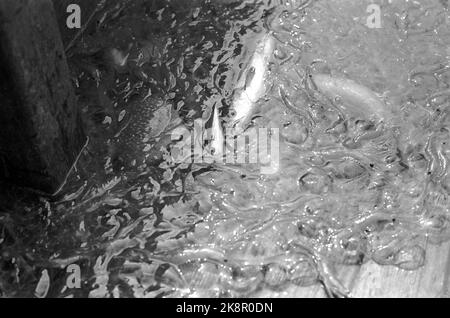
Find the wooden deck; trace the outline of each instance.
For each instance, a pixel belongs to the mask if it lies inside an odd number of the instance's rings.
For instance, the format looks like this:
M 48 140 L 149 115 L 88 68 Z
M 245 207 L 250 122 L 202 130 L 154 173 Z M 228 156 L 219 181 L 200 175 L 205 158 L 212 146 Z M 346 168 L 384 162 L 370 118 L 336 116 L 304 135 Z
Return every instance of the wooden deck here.
M 338 276 L 343 284 L 351 291 L 351 297 L 362 298 L 450 298 L 450 241 L 439 246 L 431 245 L 427 246 L 427 256 L 425 266 L 416 271 L 406 271 L 390 266 L 381 266 L 373 262 L 370 262 L 362 266 L 347 266 L 338 269 Z M 324 290 L 320 285 L 305 288 L 292 286 L 287 290 L 282 292 L 263 292 L 258 297 L 318 298 L 322 298 L 326 297 Z

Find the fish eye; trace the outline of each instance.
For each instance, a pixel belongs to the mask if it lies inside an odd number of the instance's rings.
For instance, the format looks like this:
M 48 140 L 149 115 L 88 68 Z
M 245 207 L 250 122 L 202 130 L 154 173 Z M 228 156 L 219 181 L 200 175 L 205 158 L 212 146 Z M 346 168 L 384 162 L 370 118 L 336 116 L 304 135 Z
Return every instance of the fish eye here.
M 235 117 L 237 114 L 235 110 L 231 110 L 230 113 L 230 115 L 231 117 Z

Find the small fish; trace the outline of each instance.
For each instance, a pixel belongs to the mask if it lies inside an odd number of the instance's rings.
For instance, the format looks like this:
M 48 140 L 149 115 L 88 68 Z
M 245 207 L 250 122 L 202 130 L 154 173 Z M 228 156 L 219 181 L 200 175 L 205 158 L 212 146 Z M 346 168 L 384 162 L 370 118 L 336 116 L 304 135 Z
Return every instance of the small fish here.
M 122 52 L 117 49 L 113 48 L 110 53 L 112 58 L 113 58 L 113 62 L 117 65 L 121 67 L 125 66 L 128 60 L 129 54 L 126 55 Z
M 273 54 L 275 43 L 273 36 L 267 33 L 262 36 L 248 67 L 248 71 L 244 72 L 239 80 L 237 87 L 241 88 L 236 90 L 233 100 L 230 113 L 230 121 L 227 126 L 233 129 L 234 136 L 244 131 L 247 127 L 256 111 L 255 106 L 259 99 L 263 97 L 266 91 L 266 84 L 265 82 L 270 60 Z
M 224 143 L 225 141 L 224 134 L 222 126 L 219 115 L 219 109 L 217 103 L 214 107 L 213 119 L 212 126 L 211 154 L 217 159 L 215 160 L 219 160 L 223 157 L 224 149 Z
M 35 292 L 35 297 L 40 298 L 45 298 L 47 295 L 49 291 L 50 287 L 50 279 L 49 274 L 47 270 L 43 270 L 41 276 L 41 277 L 36 287 Z

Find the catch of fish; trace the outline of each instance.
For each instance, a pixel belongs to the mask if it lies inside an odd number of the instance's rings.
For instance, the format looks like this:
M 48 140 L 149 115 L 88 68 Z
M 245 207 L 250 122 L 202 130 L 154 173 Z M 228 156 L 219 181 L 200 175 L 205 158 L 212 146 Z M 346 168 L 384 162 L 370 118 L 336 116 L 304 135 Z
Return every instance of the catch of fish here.
M 175 7 L 175 1 L 166 1 L 153 13 L 155 1 L 143 1 L 146 9 L 133 5 L 111 8 L 111 20 L 105 20 L 95 33 L 88 35 L 72 54 L 83 60 L 75 63 L 78 92 L 92 137 L 64 190 L 53 203 L 41 199 L 39 210 L 49 232 L 34 231 L 33 250 L 16 257 L 16 244 L 3 254 L 14 259 L 14 267 L 33 262 L 38 264 L 28 278 L 34 284 L 31 296 L 150 297 L 255 297 L 295 295 L 297 290 L 317 287 L 330 297 L 352 297 L 354 286 L 341 278 L 348 267 L 361 268 L 370 263 L 412 271 L 427 265 L 427 246 L 450 241 L 450 86 L 449 38 L 443 1 L 390 1 L 383 6 L 383 28 L 373 30 L 366 25 L 366 1 L 317 0 L 299 1 L 200 1 L 197 8 Z M 79 291 L 65 288 L 66 267 L 76 264 L 81 267 L 83 286 Z M 7 217 L 0 216 L 0 226 L 12 224 Z M 103 49 L 97 42 L 103 37 L 109 38 Z M 102 56 L 108 61 L 96 64 Z M 16 271 L 8 279 L 15 280 Z
M 338 280 L 335 265 L 361 265 L 370 260 L 383 265 L 392 265 L 407 270 L 413 270 L 425 265 L 425 250 L 420 241 L 421 236 L 435 237 L 433 226 L 439 227 L 441 241 L 447 239 L 449 234 L 446 221 L 438 225 L 432 221 L 435 217 L 424 202 L 429 196 L 431 188 L 439 193 L 440 201 L 432 204 L 443 213 L 440 217 L 448 220 L 448 157 L 449 149 L 443 139 L 448 140 L 448 122 L 440 127 L 441 132 L 431 136 L 428 143 L 430 161 L 427 167 L 418 168 L 406 156 L 417 156 L 415 150 L 408 155 L 399 143 L 402 125 L 399 121 L 398 108 L 380 94 L 346 75 L 331 71 L 334 65 L 327 65 L 328 72 L 314 70 L 314 62 L 307 66 L 303 74 L 297 70 L 289 70 L 291 78 L 298 78 L 294 88 L 273 80 L 277 65 L 275 54 L 277 49 L 276 31 L 264 29 L 253 36 L 257 41 L 251 57 L 241 70 L 229 107 L 228 115 L 221 119 L 216 104 L 212 112 L 212 144 L 218 155 L 223 156 L 229 142 L 258 129 L 269 129 L 275 127 L 282 130 L 280 139 L 281 167 L 274 175 L 261 175 L 253 164 L 225 165 L 221 161 L 211 166 L 212 170 L 198 175 L 188 186 L 201 193 L 192 199 L 198 201 L 206 216 L 190 239 L 195 243 L 190 251 L 174 258 L 182 273 L 186 265 L 190 268 L 185 287 L 188 295 L 205 296 L 251 296 L 267 288 L 278 292 L 288 285 L 308 286 L 320 282 L 329 296 L 347 297 L 352 293 Z M 249 147 L 238 151 L 251 152 L 254 145 L 250 139 Z M 418 225 L 425 219 L 429 220 L 425 228 Z M 407 179 L 414 189 L 402 185 Z M 421 191 L 415 185 L 424 183 Z M 198 274 L 192 275 L 193 265 Z

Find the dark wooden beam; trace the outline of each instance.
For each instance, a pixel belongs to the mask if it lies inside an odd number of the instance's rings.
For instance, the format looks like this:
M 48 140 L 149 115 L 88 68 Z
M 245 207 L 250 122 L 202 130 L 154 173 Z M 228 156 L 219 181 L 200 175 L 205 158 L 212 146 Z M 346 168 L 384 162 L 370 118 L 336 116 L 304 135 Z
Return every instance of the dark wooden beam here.
M 0 179 L 11 181 L 20 185 L 37 189 L 49 193 L 55 192 L 64 181 L 75 160 L 86 141 L 67 64 L 66 58 L 58 27 L 54 9 L 51 0 L 0 0 Z

